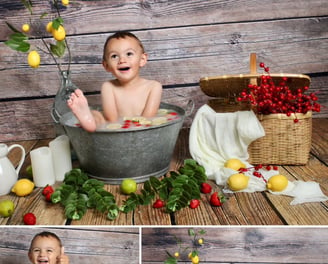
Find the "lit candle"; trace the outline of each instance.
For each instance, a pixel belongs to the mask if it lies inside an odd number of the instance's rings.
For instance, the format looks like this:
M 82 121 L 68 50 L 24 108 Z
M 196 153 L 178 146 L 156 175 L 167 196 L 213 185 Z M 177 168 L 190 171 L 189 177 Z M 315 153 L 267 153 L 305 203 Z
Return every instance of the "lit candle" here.
M 52 156 L 54 169 L 56 181 L 63 181 L 64 179 L 65 173 L 71 170 L 72 168 L 71 154 L 70 147 L 69 139 L 66 135 L 62 135 L 60 136 L 59 136 L 49 143 L 49 146 L 52 153 Z
M 47 185 L 53 185 L 55 182 L 55 177 L 52 158 L 52 154 L 49 147 L 42 147 L 35 149 L 30 152 L 31 160 L 33 175 L 33 180 L 35 184 L 36 187 L 44 187 Z

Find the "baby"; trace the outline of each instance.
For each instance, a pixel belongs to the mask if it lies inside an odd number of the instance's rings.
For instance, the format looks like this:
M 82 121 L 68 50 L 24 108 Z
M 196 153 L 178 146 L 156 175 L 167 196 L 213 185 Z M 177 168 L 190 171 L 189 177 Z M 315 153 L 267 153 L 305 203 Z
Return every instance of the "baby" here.
M 102 112 L 90 110 L 87 100 L 82 91 L 78 89 L 72 94 L 67 102 L 69 107 L 77 118 L 84 129 L 90 132 L 96 131 L 97 126 L 105 122 L 116 122 L 121 117 L 131 117 L 138 116 L 151 117 L 156 115 L 160 104 L 162 92 L 162 86 L 159 82 L 142 78 L 139 74 L 140 68 L 144 66 L 147 62 L 147 55 L 142 44 L 138 38 L 131 32 L 118 32 L 108 38 L 104 46 L 103 61 L 102 63 L 105 70 L 113 74 L 116 79 L 104 82 L 101 89 Z
M 49 264 L 69 264 L 69 260 L 68 256 L 64 254 L 64 248 L 61 241 L 57 235 L 51 232 L 44 231 L 35 235 L 31 242 L 31 244 L 28 252 L 28 256 L 32 264 L 48 263 Z

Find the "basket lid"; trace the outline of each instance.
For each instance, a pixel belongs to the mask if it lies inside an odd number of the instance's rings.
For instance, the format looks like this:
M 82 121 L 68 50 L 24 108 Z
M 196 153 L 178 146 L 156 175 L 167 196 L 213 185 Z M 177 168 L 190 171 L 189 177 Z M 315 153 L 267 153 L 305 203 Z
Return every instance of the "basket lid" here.
M 226 75 L 209 77 L 205 77 L 201 78 L 199 84 L 202 91 L 207 95 L 213 97 L 225 97 L 238 95 L 249 83 L 255 84 L 260 83 L 260 79 L 263 74 L 256 73 L 256 54 L 252 53 L 250 56 L 250 74 Z M 272 78 L 273 82 L 277 84 L 281 81 L 282 77 L 287 77 L 287 86 L 292 90 L 304 87 L 310 85 L 310 77 L 306 75 L 300 74 L 291 74 L 287 73 L 271 74 L 270 72 L 270 77 Z

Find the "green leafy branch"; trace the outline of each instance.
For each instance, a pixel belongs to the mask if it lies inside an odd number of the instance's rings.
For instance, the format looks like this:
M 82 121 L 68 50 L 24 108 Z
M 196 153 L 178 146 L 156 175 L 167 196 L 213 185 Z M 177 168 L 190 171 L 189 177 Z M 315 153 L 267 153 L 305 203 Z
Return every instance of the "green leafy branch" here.
M 196 161 L 191 159 L 187 159 L 182 167 L 179 168 L 178 172 L 170 172 L 170 177 L 167 177 L 160 180 L 155 177 L 150 177 L 150 179 L 144 183 L 144 187 L 141 191 L 141 194 L 132 194 L 124 203 L 120 210 L 125 213 L 132 211 L 139 205 L 148 205 L 157 196 L 161 199 L 166 202 L 165 208 L 167 213 L 171 213 L 180 210 L 189 205 L 190 200 L 200 198 L 200 184 L 206 181 L 207 177 L 205 173 L 205 170 L 202 166 L 198 165 Z
M 59 203 L 63 205 L 65 209 L 65 216 L 69 219 L 78 220 L 82 219 L 88 208 L 92 208 L 99 211 L 99 212 L 106 213 L 109 220 L 114 220 L 118 215 L 119 211 L 113 194 L 104 189 L 104 183 L 95 179 L 89 179 L 86 173 L 79 169 L 74 169 L 67 173 L 66 173 L 64 181 L 55 191 L 51 196 L 52 203 Z
M 202 229 L 197 231 L 193 229 L 188 229 L 188 236 L 192 238 L 191 242 L 192 246 L 188 246 L 184 248 L 182 239 L 179 238 L 175 236 L 175 239 L 178 247 L 176 251 L 172 254 L 166 250 L 167 256 L 166 261 L 165 259 L 164 264 L 174 264 L 178 263 L 178 260 L 182 258 L 182 260 L 189 251 L 188 258 L 195 264 L 199 262 L 199 248 L 203 246 L 204 244 L 204 239 L 203 237 L 206 233 L 206 231 Z
M 31 49 L 31 45 L 28 40 L 40 39 L 42 43 L 46 50 L 38 47 L 39 50 L 51 56 L 60 72 L 62 70 L 61 65 L 56 57 L 60 58 L 64 56 L 66 49 L 68 52 L 68 60 L 69 58 L 68 67 L 68 71 L 70 70 L 71 60 L 71 52 L 66 38 L 63 40 L 56 40 L 55 44 L 51 43 L 47 43 L 45 33 L 46 33 L 45 29 L 42 30 L 38 25 L 35 31 L 35 35 L 25 32 L 18 30 L 15 26 L 10 23 L 6 21 L 7 26 L 14 32 L 9 36 L 8 40 L 4 42 L 7 46 L 16 51 L 26 53 Z M 57 17 L 52 20 L 51 28 L 57 31 L 61 25 L 63 27 L 64 21 L 61 16 L 60 11 L 60 6 L 57 0 L 53 0 L 53 5 L 56 11 Z M 31 16 L 33 15 L 33 6 L 31 0 L 21 0 L 22 4 L 29 10 Z M 41 22 L 48 16 L 48 12 L 44 12 L 39 18 Z M 31 17 L 30 21 L 31 23 Z

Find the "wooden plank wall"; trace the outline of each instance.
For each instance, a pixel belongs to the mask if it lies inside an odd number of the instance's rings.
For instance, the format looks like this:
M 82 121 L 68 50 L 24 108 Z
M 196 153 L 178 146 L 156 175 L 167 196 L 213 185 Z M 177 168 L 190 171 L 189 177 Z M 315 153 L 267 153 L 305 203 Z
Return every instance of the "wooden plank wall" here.
M 106 264 L 110 263 L 135 264 L 139 263 L 139 228 L 85 228 L 65 228 L 19 227 L 15 228 L 9 227 L 2 227 L 0 233 L 0 263 L 10 264 L 23 263 L 29 263 L 27 255 L 30 243 L 35 234 L 44 231 L 51 231 L 58 235 L 64 245 L 65 253 L 70 257 L 70 263 L 88 264 L 93 263 Z
M 273 1 L 269 0 L 238 0 L 234 1 L 224 0 L 133 1 L 127 0 L 95 1 L 81 1 L 75 0 L 68 7 L 61 10 L 67 32 L 67 38 L 73 54 L 72 72 L 73 82 L 89 95 L 91 102 L 99 101 L 99 90 L 102 82 L 110 77 L 103 69 L 101 65 L 102 50 L 105 39 L 117 30 L 130 30 L 142 40 L 149 55 L 149 62 L 142 72 L 143 76 L 160 81 L 165 87 L 164 99 L 172 103 L 178 98 L 174 91 L 194 99 L 197 107 L 206 102 L 207 98 L 200 90 L 198 84 L 200 77 L 217 75 L 249 73 L 249 55 L 253 52 L 258 53 L 258 61 L 263 61 L 271 68 L 271 72 L 298 73 L 308 74 L 312 77 L 311 91 L 319 91 L 319 102 L 325 106 L 315 117 L 328 117 L 328 3 L 324 0 Z M 3 43 L 11 32 L 3 22 L 7 21 L 18 27 L 29 21 L 29 14 L 18 0 L 0 0 L 0 142 L 18 140 L 47 138 L 55 136 L 50 110 L 54 96 L 59 86 L 58 73 L 50 57 L 42 56 L 42 65 L 37 69 L 30 69 L 26 62 L 26 55 L 11 50 Z M 48 1 L 33 0 L 35 14 L 32 18 L 33 23 L 48 7 Z M 36 45 L 40 40 L 35 40 L 31 42 Z
M 282 263 L 301 263 L 305 264 L 316 263 L 328 263 L 326 252 L 328 244 L 328 228 L 302 227 L 290 227 L 286 228 L 282 227 L 219 227 L 203 228 L 207 233 L 203 235 L 204 241 L 203 246 L 196 248 L 199 251 L 200 263 L 223 263 L 227 264 L 240 263 L 263 263 L 279 264 Z M 189 263 L 187 256 L 193 246 L 187 228 L 142 228 L 142 263 L 147 264 L 163 263 L 167 256 L 166 251 L 173 255 L 179 248 L 175 239 L 180 239 L 182 248 L 189 248 L 185 251 L 180 251 L 181 263 Z M 202 229 L 201 227 L 191 228 L 196 232 Z

